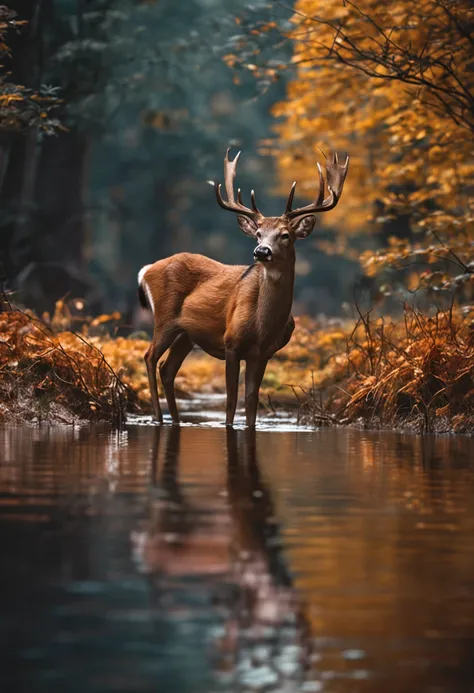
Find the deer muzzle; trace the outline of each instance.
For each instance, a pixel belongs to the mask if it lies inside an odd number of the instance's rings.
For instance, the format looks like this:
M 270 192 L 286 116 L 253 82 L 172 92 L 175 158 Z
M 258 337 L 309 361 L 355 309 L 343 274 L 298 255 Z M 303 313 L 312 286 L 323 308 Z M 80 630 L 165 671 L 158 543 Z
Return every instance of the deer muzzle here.
M 258 245 L 254 251 L 254 260 L 266 262 L 272 260 L 272 251 L 270 247 L 266 245 Z

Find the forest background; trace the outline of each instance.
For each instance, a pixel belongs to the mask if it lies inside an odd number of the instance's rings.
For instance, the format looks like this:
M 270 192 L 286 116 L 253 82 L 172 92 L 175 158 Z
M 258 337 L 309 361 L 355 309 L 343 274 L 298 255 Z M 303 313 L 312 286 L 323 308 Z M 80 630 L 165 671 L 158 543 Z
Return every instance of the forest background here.
M 230 217 L 218 209 L 207 181 L 222 177 L 222 157 L 227 145 L 244 150 L 238 180 L 244 191 L 256 189 L 267 213 L 280 213 L 291 182 L 296 178 L 301 199 L 310 200 L 317 190 L 316 162 L 332 150 L 351 153 L 351 167 L 341 205 L 323 220 L 298 254 L 294 312 L 302 317 L 294 340 L 267 375 L 263 391 L 270 395 L 298 382 L 313 420 L 415 421 L 423 427 L 469 428 L 474 409 L 472 297 L 474 284 L 473 239 L 474 11 L 469 0 L 406 0 L 385 4 L 371 0 L 309 0 L 249 4 L 227 0 L 145 1 L 119 0 L 20 0 L 0 11 L 2 73 L 0 84 L 0 255 L 6 297 L 42 316 L 54 334 L 76 321 L 108 359 L 143 404 L 148 399 L 137 367 L 123 360 L 123 348 L 99 329 L 107 322 L 137 354 L 144 344 L 128 339 L 130 332 L 147 325 L 135 302 L 137 271 L 142 265 L 181 250 L 200 252 L 225 262 L 249 263 L 251 248 Z M 200 361 L 201 382 L 183 380 L 183 391 L 212 382 L 214 388 L 222 387 L 219 373 Z M 7 372 L 19 355 L 4 349 Z

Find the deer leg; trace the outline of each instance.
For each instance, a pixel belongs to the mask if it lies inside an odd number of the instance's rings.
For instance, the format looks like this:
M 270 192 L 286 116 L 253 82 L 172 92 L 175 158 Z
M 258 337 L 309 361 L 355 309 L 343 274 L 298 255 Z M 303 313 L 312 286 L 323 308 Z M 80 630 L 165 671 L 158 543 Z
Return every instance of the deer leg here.
M 179 423 L 179 415 L 176 404 L 174 384 L 175 378 L 183 362 L 194 346 L 187 333 L 181 333 L 172 344 L 170 348 L 169 353 L 165 360 L 159 364 L 159 371 L 170 414 L 174 423 Z
M 237 403 L 238 395 L 238 387 L 240 367 L 240 360 L 236 352 L 232 350 L 226 350 L 225 354 L 226 368 L 226 389 L 227 393 L 226 416 L 226 425 L 231 426 L 233 425 Z
M 265 371 L 268 360 L 250 360 L 246 362 L 245 389 L 245 399 L 246 421 L 248 427 L 255 428 L 260 387 Z
M 156 370 L 158 361 L 168 348 L 169 348 L 176 337 L 176 332 L 161 333 L 156 327 L 155 329 L 152 342 L 145 355 L 145 359 L 148 377 L 150 393 L 151 394 L 154 417 L 158 422 L 162 423 L 163 419 L 158 395 L 157 378 Z

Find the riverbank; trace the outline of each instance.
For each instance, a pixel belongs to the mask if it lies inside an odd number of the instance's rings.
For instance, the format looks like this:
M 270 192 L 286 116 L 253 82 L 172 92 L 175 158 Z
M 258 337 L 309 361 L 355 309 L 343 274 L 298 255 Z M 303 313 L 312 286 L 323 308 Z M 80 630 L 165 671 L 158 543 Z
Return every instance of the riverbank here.
M 106 421 L 117 425 L 124 421 L 126 412 L 137 408 L 135 394 L 121 379 L 108 362 L 101 350 L 88 335 L 87 325 L 80 333 L 62 329 L 59 321 L 44 322 L 31 313 L 11 308 L 0 313 L 0 422 L 29 423 L 63 423 L 70 424 L 76 421 Z M 61 306 L 53 317 L 58 317 Z
M 261 390 L 261 408 L 270 412 L 293 411 L 300 421 L 312 425 L 337 424 L 371 428 L 387 428 L 431 432 L 472 432 L 474 428 L 474 310 L 451 310 L 428 317 L 408 309 L 400 320 L 377 319 L 361 315 L 359 321 L 299 318 L 291 343 L 269 362 Z M 117 315 L 82 320 L 71 332 L 73 321 L 63 302 L 59 302 L 51 320 L 42 321 L 26 311 L 8 310 L 0 313 L 0 421 L 70 423 L 77 420 L 123 422 L 129 413 L 151 412 L 144 356 L 149 343 L 145 334 L 134 334 L 127 337 L 113 337 L 113 326 L 121 317 Z M 176 379 L 177 395 L 182 398 L 191 398 L 196 394 L 225 394 L 224 363 L 196 351 L 188 357 Z

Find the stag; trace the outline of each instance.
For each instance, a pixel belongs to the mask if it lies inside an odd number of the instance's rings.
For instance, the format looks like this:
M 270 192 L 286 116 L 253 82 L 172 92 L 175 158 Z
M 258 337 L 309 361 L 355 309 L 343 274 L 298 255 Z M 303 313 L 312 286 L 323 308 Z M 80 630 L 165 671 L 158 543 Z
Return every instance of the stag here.
M 228 149 L 224 161 L 224 175 L 227 200 L 222 197 L 220 183 L 214 183 L 217 202 L 225 210 L 235 213 L 241 230 L 257 243 L 253 254 L 255 263 L 249 266 L 226 265 L 199 254 L 180 253 L 143 267 L 138 274 L 140 304 L 153 311 L 154 319 L 153 339 L 145 357 L 154 415 L 157 421 L 163 422 L 157 387 L 157 364 L 168 350 L 166 358 L 159 363 L 159 371 L 170 414 L 174 423 L 179 423 L 174 386 L 175 376 L 195 344 L 212 356 L 225 361 L 227 401 L 226 406 L 226 425 L 233 425 L 238 397 L 238 386 L 241 360 L 246 362 L 245 385 L 245 409 L 247 426 L 254 428 L 256 421 L 259 391 L 268 360 L 288 343 L 294 330 L 294 320 L 291 314 L 295 268 L 295 242 L 308 237 L 314 229 L 316 213 L 331 211 L 339 201 L 348 169 L 349 157 L 341 164 L 336 153 L 326 164 L 326 197 L 323 173 L 318 162 L 319 192 L 316 201 L 293 210 L 296 181 L 292 185 L 283 214 L 278 217 L 265 217 L 257 207 L 255 193 L 251 190 L 251 207 L 244 206 L 239 188 L 235 198 L 234 183 L 240 151 L 231 162 Z

